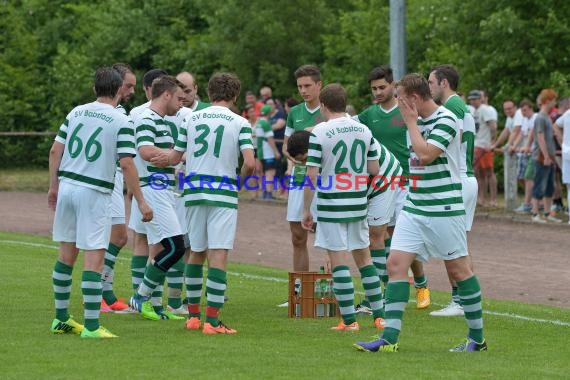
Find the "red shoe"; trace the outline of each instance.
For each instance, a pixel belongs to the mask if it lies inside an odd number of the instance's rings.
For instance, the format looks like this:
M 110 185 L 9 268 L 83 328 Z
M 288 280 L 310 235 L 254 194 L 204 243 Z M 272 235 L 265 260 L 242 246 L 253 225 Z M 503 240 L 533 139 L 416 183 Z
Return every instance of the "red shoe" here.
M 201 322 L 199 318 L 197 317 L 192 317 L 188 318 L 185 325 L 186 329 L 191 330 L 199 330 L 201 326 Z
M 385 327 L 385 320 L 383 318 L 379 317 L 374 320 L 374 324 L 377 329 L 384 329 Z
M 218 334 L 233 334 L 237 333 L 237 330 L 232 329 L 226 326 L 220 321 L 218 326 L 213 326 L 209 323 L 208 322 L 204 323 L 203 332 L 205 334 L 211 334 L 209 335 Z
M 106 302 L 102 298 L 101 305 L 101 309 L 100 311 L 105 313 L 106 312 L 113 312 L 113 311 Z
M 113 304 L 109 305 L 108 306 L 109 309 L 117 313 L 126 313 L 130 311 L 130 307 L 120 299 L 117 299 Z
M 341 320 L 338 325 L 331 328 L 331 330 L 342 331 L 359 331 L 359 326 L 358 322 L 354 322 L 349 325 L 347 325 Z

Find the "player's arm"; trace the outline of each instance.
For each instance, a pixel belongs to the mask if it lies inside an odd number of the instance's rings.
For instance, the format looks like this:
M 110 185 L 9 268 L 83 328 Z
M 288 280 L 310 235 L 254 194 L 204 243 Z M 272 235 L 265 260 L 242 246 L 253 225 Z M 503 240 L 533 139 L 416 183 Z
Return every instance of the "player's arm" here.
M 375 138 L 371 138 L 371 142 L 369 150 L 367 156 L 367 171 L 369 175 L 375 176 L 379 175 L 380 166 L 379 159 L 379 154 L 381 147 Z
M 271 127 L 273 131 L 275 131 L 279 130 L 285 127 L 286 123 L 285 119 L 279 118 Z
M 315 184 L 317 184 L 317 179 L 319 168 L 316 166 L 307 166 L 307 175 L 309 182 L 308 184 L 304 186 L 304 202 L 302 226 L 305 230 L 309 230 L 309 231 L 313 229 L 313 218 L 310 209 L 312 201 L 314 197 L 315 189 Z
M 492 144 L 492 149 L 494 149 L 501 145 L 504 141 L 506 141 L 508 136 L 510 136 L 509 133 L 509 131 L 507 127 L 505 127 L 501 132 L 495 143 Z
M 65 145 L 58 141 L 54 141 L 50 150 L 49 157 L 49 168 L 50 186 L 48 192 L 48 205 L 51 209 L 55 211 L 57 200 L 58 191 L 59 185 L 58 172 L 61 162 L 65 147 Z
M 489 120 L 488 122 L 487 120 L 487 125 L 489 128 L 491 132 L 491 136 L 492 140 L 496 139 L 497 137 L 497 124 L 496 120 Z
M 243 163 L 240 172 L 240 178 L 244 178 L 249 176 L 253 174 L 255 170 L 255 161 L 254 152 L 252 148 L 242 149 Z
M 507 146 L 509 150 L 510 153 L 513 153 L 520 142 L 520 141 L 522 137 L 521 129 L 521 125 L 517 125 L 513 127 L 513 129 L 510 134 L 507 142 Z
M 132 155 L 120 155 L 119 160 L 127 187 L 132 194 L 132 195 L 136 200 L 142 216 L 142 221 L 145 222 L 152 220 L 153 216 L 153 212 L 152 210 L 145 200 L 140 187 L 138 174 Z
M 529 132 L 528 138 L 526 146 L 521 149 L 522 152 L 525 153 L 530 153 L 531 151 L 531 147 L 534 141 L 534 133 Z
M 418 157 L 421 165 L 427 165 L 434 161 L 439 156 L 443 153 L 443 150 L 432 144 L 429 144 L 422 136 L 417 123 L 418 113 L 415 106 L 399 96 L 398 103 L 402 117 L 408 129 L 412 146 L 415 153 Z

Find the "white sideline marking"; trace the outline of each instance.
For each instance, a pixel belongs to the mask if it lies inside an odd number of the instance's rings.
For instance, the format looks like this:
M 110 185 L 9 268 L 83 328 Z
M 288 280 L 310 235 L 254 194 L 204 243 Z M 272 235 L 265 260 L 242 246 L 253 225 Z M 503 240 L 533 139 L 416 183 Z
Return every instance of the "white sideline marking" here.
M 558 320 L 553 320 L 529 317 L 512 313 L 508 313 L 492 311 L 484 310 L 484 314 L 532 322 L 551 324 L 561 326 L 570 327 L 570 322 L 566 322 Z M 228 272 L 230 275 L 252 279 L 274 282 L 281 283 L 288 283 L 288 279 L 255 275 L 238 272 Z M 57 246 L 44 244 L 9 240 L 0 240 L 0 243 L 7 244 L 19 245 L 57 250 Z M 116 258 L 123 261 L 130 261 L 130 259 L 120 257 Z M 441 306 L 447 306 L 443 304 L 433 303 L 434 305 Z M 362 295 L 365 293 L 359 292 L 354 293 Z

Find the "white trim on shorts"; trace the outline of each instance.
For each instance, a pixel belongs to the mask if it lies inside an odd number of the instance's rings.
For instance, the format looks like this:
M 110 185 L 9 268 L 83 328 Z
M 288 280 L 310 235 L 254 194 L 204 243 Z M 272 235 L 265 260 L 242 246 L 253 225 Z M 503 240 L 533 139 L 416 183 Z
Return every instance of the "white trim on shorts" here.
M 359 221 L 340 223 L 318 222 L 315 239 L 315 247 L 321 248 L 332 251 L 351 251 L 357 249 L 369 248 L 369 230 L 367 221 L 364 219 Z
M 391 252 L 400 251 L 416 255 L 416 259 L 427 262 L 430 257 L 445 260 L 453 260 L 468 255 L 466 234 L 465 227 L 465 216 L 463 215 L 444 217 L 431 217 L 413 214 L 404 210 L 400 214 L 392 237 Z
M 237 225 L 237 209 L 224 207 L 218 207 L 202 205 L 197 205 L 188 207 L 187 218 L 187 225 L 190 226 L 189 233 L 190 244 L 193 252 L 202 252 L 208 249 L 225 249 L 229 250 L 233 249 Z
M 102 192 L 83 186 L 61 181 L 59 187 L 53 226 L 53 240 L 57 242 L 74 242 L 77 248 L 83 250 L 93 250 L 106 249 L 109 243 L 111 231 L 111 216 L 110 212 L 111 194 Z

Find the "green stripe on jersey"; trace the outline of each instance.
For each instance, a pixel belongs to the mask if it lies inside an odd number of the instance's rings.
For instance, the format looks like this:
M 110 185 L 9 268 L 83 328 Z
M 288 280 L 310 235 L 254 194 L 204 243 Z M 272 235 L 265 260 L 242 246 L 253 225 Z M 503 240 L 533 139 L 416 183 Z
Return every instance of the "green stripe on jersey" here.
M 102 180 L 86 176 L 71 172 L 67 171 L 62 171 L 58 171 L 58 176 L 74 180 L 80 182 L 98 187 L 104 190 L 113 190 L 114 186 L 114 182 L 109 182 Z M 109 191 L 104 191 L 107 192 Z

